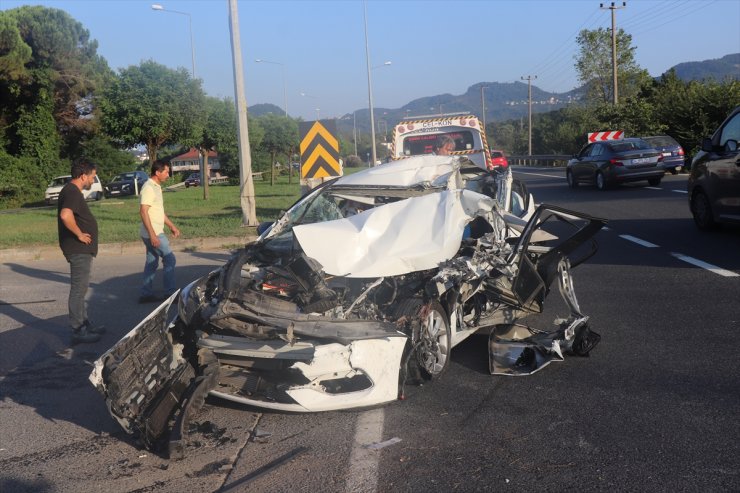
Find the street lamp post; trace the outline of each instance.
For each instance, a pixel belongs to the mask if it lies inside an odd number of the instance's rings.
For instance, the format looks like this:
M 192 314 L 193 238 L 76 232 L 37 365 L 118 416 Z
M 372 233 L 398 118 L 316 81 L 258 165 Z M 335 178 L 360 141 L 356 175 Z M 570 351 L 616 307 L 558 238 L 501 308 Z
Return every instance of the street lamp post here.
M 287 81 L 285 71 L 285 66 L 283 63 L 271 61 L 263 59 L 256 59 L 255 62 L 258 63 L 266 63 L 271 64 L 280 65 L 282 69 L 283 84 L 284 92 L 284 104 L 285 116 L 288 116 L 287 90 Z
M 192 75 L 193 78 L 195 78 L 195 58 L 193 38 L 192 21 L 191 14 L 185 12 L 174 10 L 166 9 L 160 4 L 152 4 L 151 7 L 152 9 L 157 11 L 174 13 L 184 15 L 188 17 L 189 23 L 189 27 L 191 46 Z
M 482 113 L 482 121 L 484 130 L 485 132 L 486 118 L 485 105 L 484 90 L 488 88 L 488 86 L 481 86 L 481 93 Z
M 367 15 L 366 2 L 363 1 L 364 25 L 366 48 L 366 60 L 368 84 L 369 111 L 370 115 L 371 142 L 372 152 L 372 165 L 374 166 L 377 160 L 375 128 L 373 103 L 371 72 L 374 68 L 391 65 L 391 61 L 387 61 L 383 64 L 375 67 L 371 67 L 370 62 L 369 48 L 367 24 Z
M 300 94 L 303 97 L 305 97 L 318 100 L 319 98 L 315 96 L 310 95 L 302 91 Z M 315 108 L 316 114 L 316 120 L 319 121 L 320 119 L 320 109 L 321 108 L 317 107 Z

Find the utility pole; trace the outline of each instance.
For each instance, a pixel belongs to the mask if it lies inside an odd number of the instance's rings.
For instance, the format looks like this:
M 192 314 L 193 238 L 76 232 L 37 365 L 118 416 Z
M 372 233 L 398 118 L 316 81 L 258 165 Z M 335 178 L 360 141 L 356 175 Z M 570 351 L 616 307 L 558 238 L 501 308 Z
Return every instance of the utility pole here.
M 531 82 L 533 79 L 537 79 L 537 75 L 533 76 L 529 75 L 526 77 L 522 76 L 521 80 L 528 80 L 528 155 L 531 156 L 532 154 L 532 97 Z
M 612 46 L 612 60 L 613 82 L 613 104 L 618 105 L 618 92 L 617 69 L 616 33 L 616 20 L 615 13 L 617 9 L 626 8 L 626 2 L 622 2 L 622 6 L 617 6 L 615 2 L 611 2 L 610 6 L 605 7 L 603 3 L 600 4 L 600 9 L 607 9 L 611 10 L 611 24 Z
M 235 91 L 235 100 L 237 115 L 237 125 L 240 172 L 240 201 L 242 212 L 242 226 L 257 226 L 255 194 L 252 175 L 250 146 L 248 138 L 247 113 L 247 105 L 245 96 L 238 16 L 237 0 L 229 0 L 229 15 Z

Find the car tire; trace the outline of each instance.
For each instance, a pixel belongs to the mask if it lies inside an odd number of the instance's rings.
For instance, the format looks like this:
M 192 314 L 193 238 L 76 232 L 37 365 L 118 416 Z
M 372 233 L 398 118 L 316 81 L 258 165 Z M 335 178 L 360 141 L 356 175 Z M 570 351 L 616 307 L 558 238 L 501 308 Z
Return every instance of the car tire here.
M 677 166 L 677 167 L 670 168 L 670 173 L 673 175 L 677 175 L 681 170 L 681 166 Z
M 103 197 L 103 196 L 102 192 L 96 192 L 95 197 L 95 201 L 100 201 Z
M 713 215 L 710 201 L 706 194 L 701 190 L 696 190 L 691 199 L 691 210 L 696 226 L 701 230 L 710 230 L 715 228 L 716 226 Z
M 566 176 L 567 182 L 570 188 L 574 188 L 573 189 L 578 187 L 578 181 L 575 179 L 571 170 L 567 170 L 566 172 Z
M 660 183 L 662 179 L 662 177 L 655 177 L 653 178 L 649 178 L 648 180 L 648 184 L 651 186 L 658 186 Z
M 410 349 L 410 353 L 406 353 L 404 360 L 410 373 L 420 373 L 425 380 L 434 380 L 440 377 L 449 367 L 451 352 L 451 332 L 448 317 L 442 306 L 435 301 L 425 305 L 421 299 L 415 298 L 404 300 L 397 306 L 395 313 L 399 320 L 405 318 L 412 345 Z
M 595 181 L 597 189 L 603 191 L 608 189 L 608 185 L 606 179 L 604 175 L 601 171 L 598 171 L 596 175 Z

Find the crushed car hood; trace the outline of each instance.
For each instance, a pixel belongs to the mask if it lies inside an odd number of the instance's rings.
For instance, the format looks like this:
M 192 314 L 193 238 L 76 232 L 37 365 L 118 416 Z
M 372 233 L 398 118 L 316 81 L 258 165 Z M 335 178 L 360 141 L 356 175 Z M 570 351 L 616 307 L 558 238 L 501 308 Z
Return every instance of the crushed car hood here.
M 441 262 L 452 258 L 459 249 L 465 226 L 473 218 L 494 208 L 494 200 L 481 194 L 467 190 L 447 190 L 440 193 L 416 197 L 378 207 L 345 219 L 298 226 L 294 228 L 296 238 L 306 254 L 320 262 L 326 274 L 360 278 L 398 275 L 433 268 Z

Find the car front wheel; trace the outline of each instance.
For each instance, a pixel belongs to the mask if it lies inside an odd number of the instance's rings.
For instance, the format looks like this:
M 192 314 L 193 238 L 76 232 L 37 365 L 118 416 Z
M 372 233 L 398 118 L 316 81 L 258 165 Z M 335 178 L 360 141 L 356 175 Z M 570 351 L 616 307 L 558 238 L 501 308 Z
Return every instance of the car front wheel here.
M 571 170 L 567 170 L 566 174 L 567 182 L 570 188 L 575 188 L 579 185 L 578 184 L 577 180 L 575 179 Z
M 398 318 L 408 320 L 412 345 L 411 354 L 407 354 L 407 359 L 409 366 L 415 359 L 415 365 L 426 380 L 434 380 L 441 376 L 449 366 L 451 347 L 451 333 L 448 318 L 445 311 L 439 303 L 435 301 L 425 304 L 419 299 L 414 298 L 402 302 L 397 309 Z
M 709 199 L 703 191 L 699 190 L 694 193 L 694 194 L 691 200 L 691 210 L 696 226 L 702 230 L 710 230 L 716 226 L 713 216 Z

